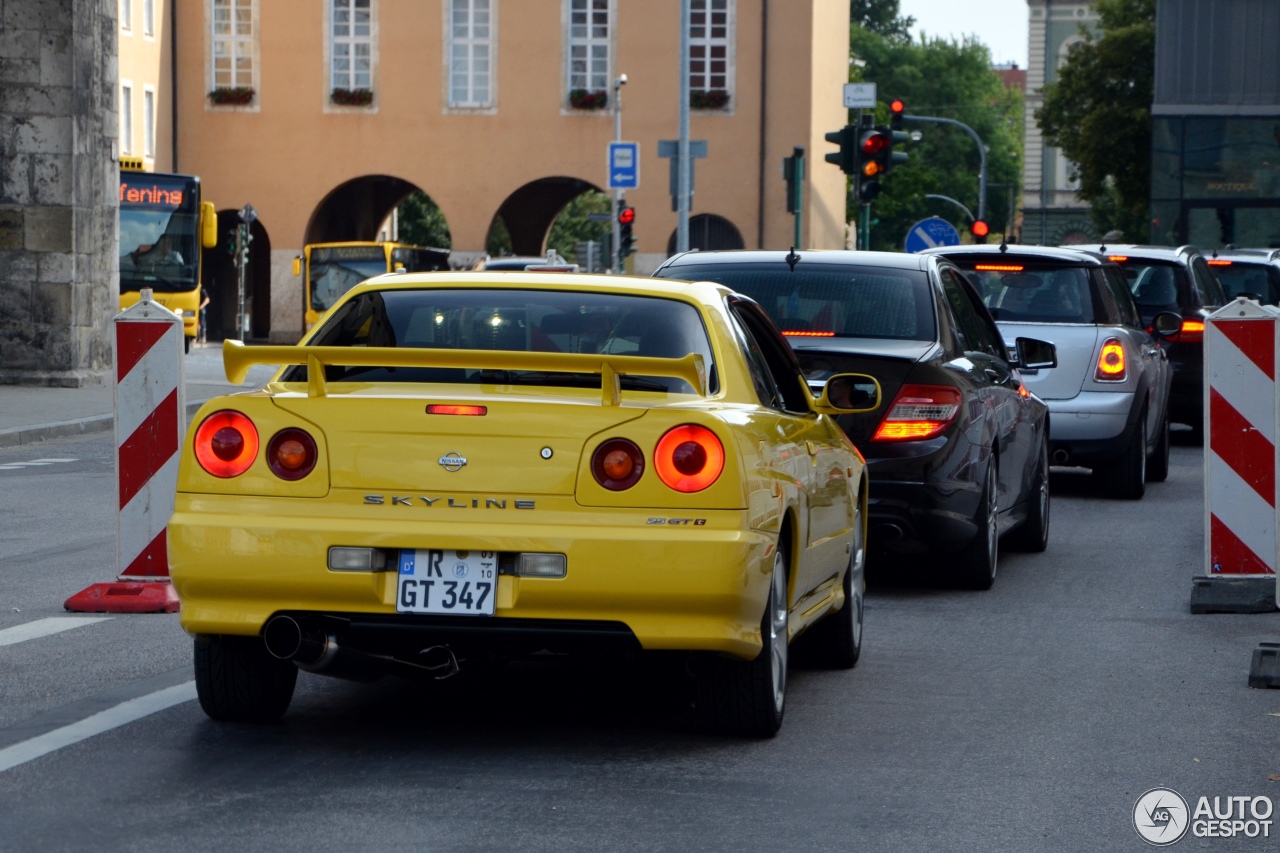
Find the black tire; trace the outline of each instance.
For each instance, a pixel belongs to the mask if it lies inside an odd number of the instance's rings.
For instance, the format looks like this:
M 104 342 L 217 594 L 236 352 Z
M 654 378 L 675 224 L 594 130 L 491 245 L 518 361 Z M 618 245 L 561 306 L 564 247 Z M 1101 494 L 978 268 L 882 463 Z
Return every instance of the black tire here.
M 988 590 L 994 585 L 998 564 L 998 477 L 993 456 L 988 463 L 982 485 L 983 493 L 975 520 L 980 530 L 973 541 L 960 552 L 958 561 L 959 579 L 965 587 L 976 590 Z
M 1006 543 L 1020 551 L 1038 553 L 1045 551 L 1048 543 L 1051 502 L 1049 487 L 1049 456 L 1047 441 L 1042 444 L 1041 460 L 1033 482 L 1033 486 L 1030 497 L 1031 504 L 1025 521 L 1005 538 Z
M 850 564 L 843 580 L 845 603 L 840 610 L 826 616 L 803 635 L 795 644 L 793 659 L 817 668 L 830 669 L 852 669 L 858 663 L 862 643 L 865 587 L 865 552 L 862 514 L 860 509 L 854 521 L 855 534 L 851 547 Z
M 780 728 L 785 708 L 785 694 L 788 666 L 788 608 L 785 548 L 780 545 L 775 558 L 768 599 L 761 623 L 763 646 L 759 656 L 750 662 L 714 657 L 706 659 L 695 683 L 695 709 L 702 727 L 726 734 L 763 738 L 773 737 Z
M 1170 450 L 1170 429 L 1169 420 L 1166 413 L 1159 431 L 1156 445 L 1147 462 L 1146 475 L 1146 482 L 1166 482 L 1169 472 Z
M 191 348 L 193 339 L 189 336 L 184 335 L 184 353 L 189 353 Z
M 1128 500 L 1137 500 L 1142 498 L 1145 492 L 1147 449 L 1145 425 L 1145 413 L 1136 423 L 1123 456 L 1109 468 L 1094 469 L 1094 476 L 1100 480 L 1104 492 L 1111 497 Z
M 201 707 L 210 718 L 220 721 L 272 722 L 281 718 L 289 706 L 295 687 L 298 670 L 293 663 L 276 659 L 269 654 L 261 638 L 245 636 L 201 635 L 195 639 L 194 661 L 196 688 Z

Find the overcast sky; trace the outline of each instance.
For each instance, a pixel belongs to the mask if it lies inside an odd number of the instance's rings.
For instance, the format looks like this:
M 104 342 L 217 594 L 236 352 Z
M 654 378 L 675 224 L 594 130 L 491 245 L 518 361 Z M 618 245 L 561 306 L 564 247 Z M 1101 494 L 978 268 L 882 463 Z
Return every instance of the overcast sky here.
M 1026 0 L 900 0 L 900 15 L 913 17 L 917 20 L 912 32 L 917 37 L 923 32 L 930 36 L 936 36 L 957 40 L 966 35 L 974 35 L 989 47 L 994 63 L 1017 62 L 1020 68 L 1027 68 L 1029 11 Z

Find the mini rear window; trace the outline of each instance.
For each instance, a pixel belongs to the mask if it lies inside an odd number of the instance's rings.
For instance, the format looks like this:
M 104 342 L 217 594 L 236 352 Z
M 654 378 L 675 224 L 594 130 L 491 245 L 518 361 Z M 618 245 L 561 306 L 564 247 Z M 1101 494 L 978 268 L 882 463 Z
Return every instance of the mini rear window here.
M 662 271 L 661 276 L 720 283 L 754 299 L 788 337 L 854 337 L 929 341 L 936 338 L 934 310 L 925 271 L 824 264 L 804 264 L 802 260 L 793 272 L 783 263 L 767 264 L 682 264 Z
M 702 355 L 710 373 L 713 367 L 711 348 L 697 307 L 672 299 L 592 292 L 470 288 L 371 291 L 342 304 L 309 344 L 314 346 L 426 348 L 633 355 L 678 358 L 694 353 Z M 454 368 L 328 367 L 328 381 L 474 382 L 599 387 L 600 376 L 528 371 L 485 371 Z M 695 393 L 683 379 L 635 376 L 622 378 L 624 389 Z M 306 381 L 306 368 L 298 365 L 285 374 L 285 381 Z
M 1044 263 L 997 263 L 967 262 L 962 259 L 956 262 L 966 272 L 995 320 L 1004 322 L 1095 323 L 1104 313 L 1090 267 L 1075 265 Z

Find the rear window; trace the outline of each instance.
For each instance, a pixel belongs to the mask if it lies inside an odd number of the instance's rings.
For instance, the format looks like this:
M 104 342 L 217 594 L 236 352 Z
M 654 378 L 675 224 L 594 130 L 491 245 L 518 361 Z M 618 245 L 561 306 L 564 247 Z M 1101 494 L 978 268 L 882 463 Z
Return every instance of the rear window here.
M 1185 270 L 1176 263 L 1139 259 L 1132 259 L 1119 262 L 1135 302 L 1144 313 L 1163 310 L 1178 312 L 1182 303 L 1190 304 L 1188 279 Z
M 1280 294 L 1277 280 L 1280 276 L 1280 272 L 1269 264 L 1254 263 L 1234 261 L 1208 261 L 1221 284 L 1227 299 L 1231 300 L 1243 295 L 1260 297 L 1263 303 L 1276 305 Z
M 701 354 L 714 378 L 711 348 L 698 309 L 687 303 L 663 298 L 597 293 L 510 289 L 467 289 L 378 290 L 360 295 L 339 307 L 309 344 L 314 346 L 426 348 L 633 355 L 678 358 L 694 353 Z M 333 366 L 326 373 L 327 380 L 447 382 L 471 382 L 599 387 L 598 374 L 548 374 L 531 371 L 483 371 L 454 368 L 381 368 Z M 684 380 L 664 377 L 622 377 L 624 389 L 695 393 Z M 306 381 L 306 368 L 299 366 L 286 373 L 285 381 Z
M 1002 261 L 998 263 L 962 260 L 954 261 L 966 272 L 995 320 L 1006 322 L 1083 323 L 1098 323 L 1105 316 L 1091 268 L 1064 264 Z
M 808 264 L 801 262 L 793 272 L 783 264 L 684 264 L 661 271 L 660 276 L 720 283 L 756 300 L 787 337 L 849 337 L 931 341 L 937 336 L 927 274 L 923 271 L 873 267 Z

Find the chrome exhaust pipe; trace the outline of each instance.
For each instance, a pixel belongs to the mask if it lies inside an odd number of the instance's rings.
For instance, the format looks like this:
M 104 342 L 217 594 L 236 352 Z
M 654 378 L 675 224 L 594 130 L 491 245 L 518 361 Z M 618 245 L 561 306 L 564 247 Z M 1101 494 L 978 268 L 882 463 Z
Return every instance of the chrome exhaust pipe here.
M 277 659 L 293 661 L 302 666 L 315 666 L 323 660 L 331 660 L 336 653 L 336 645 L 330 637 L 318 632 L 304 632 L 302 627 L 294 617 L 282 614 L 274 617 L 268 621 L 263 632 L 263 640 L 268 652 Z
M 1069 463 L 1070 459 L 1070 454 L 1066 449 L 1060 448 L 1054 451 L 1052 455 L 1052 460 L 1055 465 L 1065 465 Z

